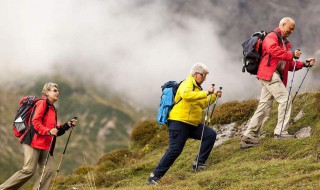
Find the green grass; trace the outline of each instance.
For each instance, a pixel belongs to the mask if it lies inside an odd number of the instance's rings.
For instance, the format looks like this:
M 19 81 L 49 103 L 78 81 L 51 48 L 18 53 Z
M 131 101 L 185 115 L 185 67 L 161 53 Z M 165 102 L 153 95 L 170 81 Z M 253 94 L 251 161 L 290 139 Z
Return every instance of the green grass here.
M 320 165 L 318 160 L 319 156 L 320 138 L 320 119 L 319 115 L 320 107 L 319 103 L 320 97 L 320 93 L 309 93 L 298 96 L 293 106 L 291 125 L 290 132 L 295 132 L 304 127 L 311 126 L 312 130 L 311 137 L 298 139 L 281 140 L 281 141 L 273 139 L 273 130 L 275 126 L 277 118 L 277 105 L 275 102 L 270 118 L 265 124 L 264 129 L 266 133 L 266 137 L 261 140 L 261 146 L 243 150 L 239 148 L 240 136 L 226 141 L 220 146 L 214 148 L 207 162 L 210 166 L 205 171 L 194 174 L 190 172 L 192 163 L 198 151 L 199 141 L 193 140 L 188 140 L 182 153 L 167 173 L 161 180 L 160 186 L 151 186 L 145 185 L 145 181 L 156 166 L 166 150 L 168 142 L 166 141 L 168 137 L 163 134 L 168 132 L 151 121 L 146 121 L 138 124 L 131 138 L 133 140 L 132 145 L 129 149 L 122 149 L 108 153 L 101 158 L 97 165 L 87 168 L 82 166 L 72 174 L 59 180 L 55 189 L 64 189 L 76 186 L 85 189 L 95 188 L 100 190 L 113 189 L 147 190 L 152 189 L 208 189 L 213 190 L 217 189 L 236 190 L 252 190 L 261 189 L 266 190 L 297 189 L 318 189 L 320 186 Z M 303 117 L 295 123 L 292 119 L 302 110 L 304 113 Z M 93 177 L 95 183 L 88 183 L 86 179 L 88 170 Z M 243 122 L 243 117 L 239 117 L 231 122 Z M 239 105 L 233 102 L 233 108 L 237 108 L 245 102 L 239 102 Z M 158 143 L 157 146 L 151 146 L 153 141 Z M 251 114 L 251 110 L 249 114 L 242 114 L 246 117 Z M 232 115 L 232 113 L 225 112 L 225 115 Z M 253 100 L 250 105 L 255 102 Z

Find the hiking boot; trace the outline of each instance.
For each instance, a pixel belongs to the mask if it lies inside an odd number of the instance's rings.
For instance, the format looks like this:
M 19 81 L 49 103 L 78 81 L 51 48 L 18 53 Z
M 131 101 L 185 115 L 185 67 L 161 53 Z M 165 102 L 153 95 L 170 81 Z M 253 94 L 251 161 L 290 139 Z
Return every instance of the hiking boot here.
M 245 149 L 255 147 L 260 145 L 258 144 L 252 144 L 241 141 L 240 144 L 240 149 Z
M 146 182 L 147 185 L 158 185 L 160 180 L 160 178 L 155 176 L 152 172 L 150 175 L 150 176 Z
M 254 147 L 260 145 L 260 141 L 256 138 L 252 138 L 245 136 L 244 135 L 241 139 L 240 146 L 241 149 L 244 149 Z
M 274 139 L 281 140 L 289 139 L 296 138 L 296 136 L 295 135 L 285 134 L 287 133 L 279 135 L 278 134 L 274 134 Z
M 190 172 L 194 173 L 199 172 L 203 170 L 207 167 L 210 165 L 208 165 L 200 162 L 199 161 L 197 165 L 197 162 L 194 162 L 192 167 L 192 171 Z

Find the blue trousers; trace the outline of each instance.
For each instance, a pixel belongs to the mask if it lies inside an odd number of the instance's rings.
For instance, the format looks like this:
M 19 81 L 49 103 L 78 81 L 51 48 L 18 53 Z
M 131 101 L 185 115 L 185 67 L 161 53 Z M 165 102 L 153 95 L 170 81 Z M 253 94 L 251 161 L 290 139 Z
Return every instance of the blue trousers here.
M 169 136 L 169 147 L 164 155 L 159 162 L 157 167 L 153 170 L 154 175 L 160 178 L 168 171 L 171 166 L 181 153 L 188 138 L 200 140 L 203 128 L 203 124 L 201 124 L 197 127 L 178 121 L 168 120 Z M 214 145 L 216 138 L 216 132 L 212 129 L 205 125 L 204 130 L 203 137 L 200 149 L 199 162 L 203 163 L 207 160 L 210 153 Z

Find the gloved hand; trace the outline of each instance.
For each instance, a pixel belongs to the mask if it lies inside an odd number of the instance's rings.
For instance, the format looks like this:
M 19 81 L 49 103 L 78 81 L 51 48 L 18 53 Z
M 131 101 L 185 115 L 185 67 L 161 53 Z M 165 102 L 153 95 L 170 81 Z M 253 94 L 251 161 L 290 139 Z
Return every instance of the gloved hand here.
M 72 127 L 75 127 L 77 123 L 77 117 L 74 117 L 74 118 L 66 123 L 63 124 L 58 130 L 57 136 L 59 136 L 63 135 L 66 131 Z
M 312 67 L 315 63 L 316 65 L 316 61 L 315 58 L 311 58 L 307 59 L 304 63 L 304 66 L 307 67 Z

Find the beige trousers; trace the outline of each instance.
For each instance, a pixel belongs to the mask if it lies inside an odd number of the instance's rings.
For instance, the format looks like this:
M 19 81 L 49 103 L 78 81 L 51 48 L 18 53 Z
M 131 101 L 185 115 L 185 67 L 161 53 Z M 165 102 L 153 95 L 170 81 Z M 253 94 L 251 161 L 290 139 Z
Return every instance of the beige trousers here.
M 291 108 L 292 102 L 290 97 L 288 102 L 286 114 L 285 118 L 284 123 L 283 122 L 285 111 L 286 106 L 289 92 L 288 91 L 281 80 L 278 74 L 275 72 L 272 77 L 271 81 L 259 80 L 262 87 L 260 101 L 256 110 L 253 116 L 250 121 L 248 126 L 245 132 L 244 131 L 244 136 L 254 138 L 258 137 L 261 127 L 269 117 L 272 107 L 273 101 L 274 99 L 279 103 L 278 108 L 278 121 L 273 134 L 288 134 L 289 123 L 291 112 Z M 282 133 L 281 131 L 282 128 Z M 282 125 L 283 124 L 283 128 Z
M 2 184 L 0 186 L 0 190 L 17 190 L 33 176 L 36 170 L 37 166 L 38 164 L 39 166 L 39 175 L 33 188 L 33 190 L 37 190 L 38 188 L 40 179 L 45 162 L 48 152 L 49 151 L 38 149 L 32 148 L 30 145 L 22 144 L 22 146 L 24 153 L 24 164 L 22 169 L 17 172 Z M 51 168 L 52 162 L 49 161 L 52 157 L 50 156 L 49 160 L 46 166 L 44 174 L 42 180 L 40 190 L 48 190 L 51 181 L 52 175 L 52 166 Z

